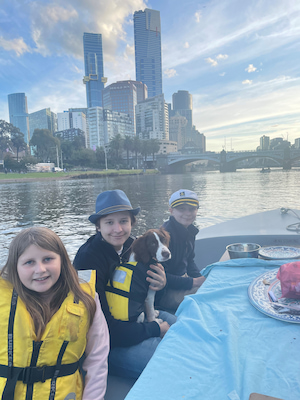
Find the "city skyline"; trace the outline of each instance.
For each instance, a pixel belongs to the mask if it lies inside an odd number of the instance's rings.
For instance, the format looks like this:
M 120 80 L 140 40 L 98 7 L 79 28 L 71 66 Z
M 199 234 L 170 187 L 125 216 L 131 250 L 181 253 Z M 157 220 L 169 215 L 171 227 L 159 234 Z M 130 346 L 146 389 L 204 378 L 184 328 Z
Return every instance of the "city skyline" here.
M 188 2 L 166 0 L 162 2 L 133 0 L 126 1 L 112 0 L 109 4 L 92 0 L 88 5 L 81 1 L 74 4 L 68 0 L 61 4 L 55 0 L 51 4 L 44 1 L 29 2 L 21 1 L 17 3 L 4 1 L 0 13 L 0 118 L 9 121 L 7 95 L 13 93 L 26 93 L 29 114 L 48 107 L 55 113 L 71 108 L 86 106 L 85 87 L 82 82 L 84 71 L 82 37 L 84 32 L 102 33 L 104 66 L 105 75 L 108 79 L 107 85 L 122 80 L 135 79 L 133 13 L 149 7 L 160 12 L 162 43 L 163 91 L 166 101 L 172 103 L 172 94 L 180 90 L 187 90 L 193 97 L 193 124 L 207 137 L 207 150 L 220 151 L 225 145 L 228 149 L 241 150 L 254 149 L 262 135 L 287 138 L 293 143 L 300 135 L 300 80 L 298 62 L 300 4 L 294 0 L 267 0 L 263 2 L 250 0 L 245 5 L 236 0 Z

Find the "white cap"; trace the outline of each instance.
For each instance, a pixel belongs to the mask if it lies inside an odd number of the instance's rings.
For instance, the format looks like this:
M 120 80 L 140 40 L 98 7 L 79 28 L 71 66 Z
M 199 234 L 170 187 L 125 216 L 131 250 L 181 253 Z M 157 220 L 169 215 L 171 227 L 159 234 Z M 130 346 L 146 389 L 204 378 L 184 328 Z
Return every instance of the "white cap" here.
M 172 194 L 169 200 L 169 206 L 173 208 L 178 206 L 182 204 L 186 204 L 199 208 L 199 201 L 198 197 L 196 193 L 190 190 L 186 189 L 180 189 Z

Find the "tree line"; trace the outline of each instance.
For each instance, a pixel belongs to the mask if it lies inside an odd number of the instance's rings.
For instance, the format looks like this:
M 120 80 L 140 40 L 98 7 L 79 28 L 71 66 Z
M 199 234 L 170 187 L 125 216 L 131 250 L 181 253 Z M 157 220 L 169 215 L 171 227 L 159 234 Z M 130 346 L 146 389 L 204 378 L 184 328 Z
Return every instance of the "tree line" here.
M 0 120 L 0 159 L 4 160 L 5 169 L 18 171 L 26 169 L 27 164 L 35 164 L 39 162 L 54 162 L 56 165 L 59 160 L 59 166 L 69 169 L 76 167 L 102 169 L 124 168 L 139 168 L 146 166 L 148 156 L 152 156 L 152 166 L 154 166 L 155 154 L 158 153 L 160 147 L 158 139 L 140 140 L 138 136 L 133 137 L 127 136 L 123 137 L 119 134 L 116 134 L 105 147 L 98 147 L 93 150 L 85 147 L 85 139 L 84 134 L 76 136 L 72 141 L 65 140 L 61 137 L 55 137 L 48 129 L 35 129 L 29 144 L 30 148 L 25 144 L 24 135 L 20 130 L 4 120 Z M 21 158 L 18 156 L 23 152 Z

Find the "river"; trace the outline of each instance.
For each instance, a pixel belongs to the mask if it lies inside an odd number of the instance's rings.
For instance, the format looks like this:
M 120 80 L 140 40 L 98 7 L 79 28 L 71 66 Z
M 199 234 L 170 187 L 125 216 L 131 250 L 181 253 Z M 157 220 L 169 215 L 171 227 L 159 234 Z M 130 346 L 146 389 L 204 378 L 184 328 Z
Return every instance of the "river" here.
M 0 183 L 0 267 L 5 263 L 9 244 L 14 236 L 23 228 L 35 225 L 50 227 L 61 237 L 72 260 L 79 246 L 95 231 L 94 227 L 88 220 L 88 216 L 94 212 L 95 202 L 97 195 L 104 190 L 121 189 L 125 191 L 134 207 L 139 205 L 142 209 L 136 225 L 133 229 L 133 234 L 142 234 L 147 228 L 158 227 L 168 218 L 168 199 L 173 192 L 181 188 L 187 188 L 196 192 L 200 200 L 200 206 L 196 222 L 199 229 L 230 219 L 249 214 L 282 207 L 299 208 L 300 182 L 300 169 L 293 169 L 289 171 L 274 169 L 269 173 L 261 173 L 256 169 L 252 169 L 222 174 L 216 171 L 197 172 L 177 175 L 151 175 L 106 177 L 94 179 L 78 180 L 61 180 L 13 183 Z

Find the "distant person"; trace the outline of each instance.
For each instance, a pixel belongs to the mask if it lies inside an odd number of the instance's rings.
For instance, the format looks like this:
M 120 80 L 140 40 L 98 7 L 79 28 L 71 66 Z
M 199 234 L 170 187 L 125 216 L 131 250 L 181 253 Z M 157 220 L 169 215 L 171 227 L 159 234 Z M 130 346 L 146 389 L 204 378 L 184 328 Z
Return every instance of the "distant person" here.
M 198 268 L 194 260 L 195 255 L 194 251 L 195 243 L 195 238 L 199 230 L 192 224 L 195 220 L 199 206 L 199 200 L 195 192 L 187 189 L 180 189 L 171 195 L 169 202 L 169 210 L 171 215 L 167 221 L 161 226 L 170 233 L 170 243 L 169 248 L 171 252 L 171 259 L 163 263 L 166 272 L 167 280 L 167 288 L 163 296 L 156 302 L 157 306 L 163 309 L 175 311 L 186 295 L 195 293 L 202 284 L 205 279 L 200 273 Z
M 9 248 L 8 259 L 0 274 L 0 326 L 1 332 L 0 343 L 1 385 L 0 394 L 2 399 L 13 400 L 28 399 L 63 399 L 102 400 L 106 391 L 107 369 L 107 359 L 109 348 L 109 339 L 107 325 L 101 309 L 93 280 L 79 284 L 78 276 L 70 261 L 65 248 L 59 237 L 50 229 L 39 227 L 34 227 L 21 231 L 13 240 Z M 81 367 L 85 372 L 85 380 L 82 376 Z M 94 274 L 91 270 L 89 276 L 95 279 Z
M 135 321 L 127 321 L 114 318 L 110 310 L 106 295 L 110 283 L 120 278 L 120 284 L 131 278 L 127 272 L 120 274 L 121 271 L 117 271 L 118 277 L 114 274 L 116 267 L 128 262 L 131 251 L 131 246 L 135 238 L 131 234 L 131 228 L 136 221 L 136 217 L 141 207 L 133 208 L 126 194 L 120 190 L 109 190 L 99 194 L 96 200 L 95 213 L 89 216 L 89 221 L 95 225 L 96 234 L 90 237 L 79 249 L 74 260 L 74 266 L 78 269 L 95 269 L 97 274 L 96 289 L 100 298 L 101 305 L 109 327 L 111 348 L 109 358 L 109 374 L 126 377 L 138 378 L 152 356 L 156 348 L 172 323 L 176 322 L 176 316 L 161 310 L 159 316 L 161 322 L 156 321 L 139 323 Z M 150 266 L 146 280 L 150 283 L 150 288 L 156 291 L 162 290 L 167 282 L 164 269 L 160 263 Z M 133 296 L 137 293 L 129 293 Z

